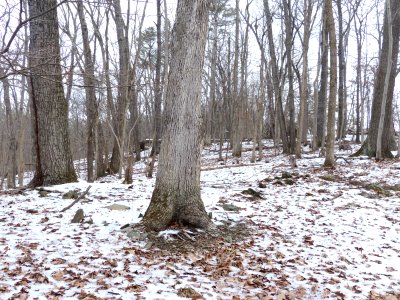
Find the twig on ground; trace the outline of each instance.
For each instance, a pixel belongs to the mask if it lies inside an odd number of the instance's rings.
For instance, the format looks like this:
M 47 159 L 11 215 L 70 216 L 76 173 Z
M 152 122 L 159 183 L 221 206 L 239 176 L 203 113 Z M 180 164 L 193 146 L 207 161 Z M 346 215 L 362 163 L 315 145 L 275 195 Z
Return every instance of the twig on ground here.
M 252 163 L 254 164 L 241 164 L 229 165 L 225 165 L 217 167 L 210 167 L 202 168 L 201 171 L 210 171 L 222 169 L 229 168 L 235 168 L 239 167 L 254 166 L 258 165 L 260 164 L 256 164 Z
M 47 189 L 43 187 L 38 187 L 37 190 L 40 191 L 51 193 L 64 193 L 63 191 L 48 189 Z
M 64 212 L 69 209 L 82 199 L 86 196 L 89 191 L 91 187 L 91 185 L 89 185 L 86 190 L 85 192 L 84 192 L 75 200 L 69 205 L 61 210 L 60 212 Z

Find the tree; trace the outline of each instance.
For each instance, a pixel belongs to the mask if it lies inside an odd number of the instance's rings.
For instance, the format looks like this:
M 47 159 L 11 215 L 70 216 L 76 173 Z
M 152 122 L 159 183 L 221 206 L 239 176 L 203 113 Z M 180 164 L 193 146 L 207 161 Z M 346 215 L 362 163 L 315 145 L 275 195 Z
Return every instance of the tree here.
M 291 2 L 290 0 L 283 0 L 284 19 L 285 27 L 285 38 L 286 58 L 287 64 L 286 64 L 288 80 L 288 89 L 287 102 L 289 110 L 289 127 L 288 125 L 289 137 L 290 152 L 292 155 L 295 151 L 296 137 L 295 114 L 294 93 L 294 80 L 292 52 L 293 52 L 293 20 Z
M 242 113 L 242 100 L 239 94 L 239 57 L 240 53 L 239 40 L 240 39 L 239 32 L 240 25 L 239 8 L 239 0 L 236 0 L 235 13 L 235 44 L 233 72 L 233 93 L 232 97 L 233 103 L 231 107 L 232 111 L 231 118 L 232 123 L 231 126 L 231 137 L 232 155 L 236 157 L 241 157 L 242 151 L 242 136 L 241 127 L 242 119 L 241 121 Z
M 346 70 L 345 59 L 344 38 L 343 23 L 342 0 L 337 0 L 338 22 L 339 31 L 338 36 L 338 46 L 339 68 L 339 77 L 338 100 L 338 115 L 337 134 L 337 138 L 340 139 L 345 137 L 344 130 L 345 132 L 345 74 Z
M 96 138 L 96 126 L 98 117 L 95 87 L 94 65 L 89 40 L 88 29 L 84 14 L 83 4 L 82 0 L 77 0 L 77 7 L 79 19 L 81 26 L 83 44 L 85 69 L 84 72 L 84 78 L 86 97 L 87 123 L 87 174 L 88 182 L 93 182 L 95 178 L 93 163 L 95 159 L 95 144 L 97 143 Z
M 266 29 L 267 34 L 269 51 L 271 62 L 271 68 L 274 99 L 275 99 L 276 112 L 283 145 L 283 153 L 290 153 L 290 148 L 286 125 L 282 102 L 282 98 L 280 86 L 280 79 L 274 43 L 274 39 L 272 29 L 273 26 L 272 21 L 272 17 L 269 6 L 269 0 L 265 0 L 263 1 L 265 16 L 267 20 Z
M 373 158 L 377 155 L 378 139 L 378 132 L 380 120 L 382 119 L 381 112 L 383 112 L 382 136 L 380 141 L 381 155 L 378 159 L 387 158 L 392 158 L 391 145 L 394 140 L 393 121 L 393 96 L 395 80 L 397 73 L 396 68 L 388 68 L 388 64 L 395 66 L 397 65 L 399 51 L 400 29 L 400 2 L 396 0 L 391 0 L 390 5 L 390 17 L 386 8 L 383 25 L 383 37 L 381 50 L 379 56 L 379 64 L 375 76 L 371 119 L 370 119 L 368 135 L 361 147 L 353 156 L 366 155 Z M 389 16 L 392 20 L 390 29 Z M 392 41 L 392 47 L 389 46 Z M 390 35 L 390 30 L 393 33 Z M 392 55 L 389 55 L 391 50 Z
M 162 49 L 161 26 L 161 0 L 157 0 L 157 51 L 156 66 L 155 83 L 155 87 L 154 112 L 155 116 L 154 117 L 154 132 L 155 132 L 152 150 L 152 154 L 155 155 L 159 153 L 160 142 L 161 136 L 161 108 L 162 100 L 161 77 L 161 63 Z
M 100 30 L 100 26 L 95 18 L 95 14 L 92 6 L 87 6 L 90 10 L 89 16 L 91 20 L 91 24 L 93 29 L 93 33 L 100 47 L 101 54 L 103 65 L 102 78 L 103 76 L 103 84 L 105 88 L 107 108 L 107 123 L 111 125 L 111 119 L 115 120 L 116 116 L 115 107 L 113 101 L 111 84 L 110 73 L 110 57 L 108 49 L 108 33 L 110 8 L 107 8 L 105 12 L 105 25 L 104 23 L 105 31 L 103 35 Z M 108 163 L 108 149 L 106 141 L 105 134 L 107 128 L 99 121 L 96 129 L 98 136 L 95 153 L 97 154 L 96 158 L 96 176 L 101 177 L 105 175 Z M 106 38 L 103 41 L 103 36 Z
M 346 132 L 347 96 L 346 76 L 347 70 L 347 53 L 349 34 L 351 27 L 351 23 L 353 19 L 356 16 L 361 0 L 355 0 L 353 4 L 352 1 L 347 1 L 348 9 L 348 20 L 346 25 L 343 19 L 343 13 L 342 9 L 343 5 L 342 0 L 336 0 L 337 7 L 338 21 L 338 71 L 339 75 L 338 80 L 338 103 L 337 134 L 337 139 L 342 139 L 346 136 Z M 359 142 L 359 133 L 356 138 L 356 141 Z M 359 109 L 357 109 L 357 114 L 359 115 Z M 359 117 L 357 118 L 359 121 Z
M 317 117 L 316 122 L 317 127 L 316 146 L 319 147 L 325 147 L 325 134 L 326 116 L 327 94 L 328 70 L 328 36 L 326 26 L 327 26 L 325 17 L 322 22 L 321 41 L 320 72 L 320 88 L 318 94 Z M 325 16 L 326 4 L 325 6 L 322 15 Z
M 302 139 L 305 127 L 304 125 L 306 116 L 306 111 L 308 92 L 308 57 L 309 43 L 311 32 L 311 22 L 312 8 L 312 4 L 311 0 L 304 0 L 303 6 L 304 16 L 304 30 L 302 50 L 303 60 L 303 66 L 301 78 L 300 101 L 299 122 L 297 139 L 296 144 L 295 153 L 297 158 L 301 158 L 301 149 Z
M 17 172 L 16 157 L 16 144 L 15 127 L 12 112 L 10 100 L 10 85 L 8 77 L 4 77 L 1 81 L 3 85 L 4 102 L 6 114 L 6 118 L 7 134 L 9 141 L 7 165 L 7 188 L 15 188 L 16 184 L 15 180 Z M 6 72 L 0 68 L 0 76 Z
M 157 49 L 156 66 L 156 70 L 154 88 L 154 129 L 153 127 L 154 133 L 153 144 L 151 152 L 152 159 L 148 171 L 147 176 L 151 178 L 152 177 L 155 161 L 155 157 L 159 152 L 160 143 L 161 135 L 161 108 L 162 100 L 161 77 L 162 39 L 161 38 L 161 0 L 157 0 L 157 22 L 156 26 L 157 30 Z
M 113 173 L 119 173 L 121 177 L 122 164 L 124 151 L 124 145 L 126 136 L 125 132 L 126 128 L 126 114 L 129 103 L 129 90 L 130 76 L 129 72 L 130 60 L 129 58 L 130 52 L 127 26 L 122 16 L 121 6 L 119 0 L 113 0 L 113 4 L 115 15 L 115 23 L 118 42 L 119 64 L 118 89 L 118 96 L 116 114 L 117 119 L 113 121 L 114 129 L 114 143 L 110 165 L 110 171 Z
M 382 140 L 384 123 L 386 111 L 386 104 L 388 96 L 388 91 L 392 66 L 393 44 L 393 35 L 392 20 L 392 16 L 391 5 L 390 0 L 386 0 L 386 15 L 387 23 L 386 25 L 388 29 L 388 38 L 387 61 L 386 72 L 384 82 L 384 88 L 382 96 L 380 117 L 379 117 L 377 137 L 376 158 L 378 160 L 383 160 L 382 147 Z
M 144 216 L 143 223 L 148 230 L 161 230 L 175 222 L 186 225 L 204 228 L 208 228 L 211 223 L 201 199 L 200 185 L 201 125 L 201 77 L 204 61 L 204 54 L 207 36 L 209 0 L 179 0 L 177 5 L 176 16 L 172 37 L 170 69 L 166 96 L 164 121 L 165 129 L 161 146 L 158 170 L 156 180 L 155 188 L 152 195 L 151 202 Z
M 330 69 L 329 76 L 330 74 L 328 108 L 327 127 L 326 155 L 324 165 L 326 167 L 333 167 L 335 164 L 334 150 L 335 132 L 335 115 L 336 107 L 337 85 L 337 49 L 335 25 L 333 15 L 332 0 L 326 0 L 325 3 L 326 29 L 328 34 L 329 40 L 330 62 Z
M 62 83 L 60 60 L 60 51 L 57 12 L 56 8 L 57 0 L 28 0 L 30 19 L 30 36 L 29 57 L 30 77 L 29 75 L 31 108 L 34 129 L 33 131 L 36 154 L 36 172 L 31 184 L 32 186 L 59 184 L 76 181 L 77 177 L 73 166 L 68 129 L 68 104 L 65 98 Z

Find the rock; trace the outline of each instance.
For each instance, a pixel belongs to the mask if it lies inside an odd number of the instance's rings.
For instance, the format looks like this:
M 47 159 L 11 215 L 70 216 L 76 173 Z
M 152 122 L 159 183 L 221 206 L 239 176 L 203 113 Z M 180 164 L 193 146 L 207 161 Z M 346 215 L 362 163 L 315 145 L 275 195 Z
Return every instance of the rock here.
M 276 185 L 284 185 L 284 183 L 280 180 L 275 181 L 273 184 Z
M 127 235 L 129 238 L 133 239 L 137 240 L 135 239 L 140 239 L 141 235 L 141 233 L 140 232 L 135 230 L 132 230 L 128 232 Z
M 377 184 L 369 184 L 364 187 L 368 190 L 372 190 L 379 194 L 379 195 L 383 195 L 383 196 L 387 197 L 391 196 L 391 192 L 386 190 Z
M 78 209 L 75 214 L 75 215 L 71 221 L 71 223 L 82 223 L 82 222 L 84 218 L 84 213 L 83 209 Z
M 70 191 L 66 193 L 61 197 L 64 199 L 77 199 L 79 196 L 78 190 L 72 190 L 74 191 Z
M 283 179 L 292 178 L 292 174 L 290 172 L 284 171 L 283 170 L 281 177 Z
M 145 243 L 147 244 L 143 247 L 147 250 L 151 249 L 154 243 L 150 241 L 147 243 Z
M 296 182 L 292 179 L 288 178 L 284 180 L 285 184 L 290 185 L 294 185 L 295 183 Z
M 223 204 L 222 208 L 226 211 L 234 211 L 236 212 L 240 210 L 240 207 L 236 206 L 232 204 Z
M 105 207 L 103 207 L 111 210 L 123 211 L 131 209 L 130 208 L 130 207 L 123 205 L 117 204 L 113 204 Z
M 49 192 L 41 190 L 39 192 L 39 197 L 47 197 L 49 193 Z
M 244 190 L 240 193 L 247 195 L 253 196 L 253 197 L 262 199 L 264 197 L 262 197 L 260 192 L 258 191 L 253 190 L 255 189 L 250 188 L 246 190 Z
M 224 238 L 225 242 L 229 243 L 233 243 L 233 241 L 232 237 L 228 235 L 229 236 L 227 236 Z
M 258 187 L 261 188 L 266 188 L 267 187 L 266 183 L 265 183 L 261 181 L 258 183 Z

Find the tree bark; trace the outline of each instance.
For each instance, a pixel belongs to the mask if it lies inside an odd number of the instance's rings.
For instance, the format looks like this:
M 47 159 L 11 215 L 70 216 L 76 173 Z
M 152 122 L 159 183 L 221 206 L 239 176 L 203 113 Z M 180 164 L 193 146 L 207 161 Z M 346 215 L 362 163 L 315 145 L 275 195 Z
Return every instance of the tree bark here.
M 162 100 L 161 77 L 161 63 L 162 49 L 161 26 L 161 0 L 157 0 L 157 22 L 156 26 L 157 30 L 157 45 L 156 70 L 154 88 L 154 95 L 155 93 L 154 102 L 154 116 L 153 129 L 154 133 L 153 138 L 151 153 L 152 158 L 147 175 L 147 177 L 151 178 L 153 174 L 154 167 L 155 161 L 155 156 L 159 153 L 161 134 L 161 108 Z
M 133 146 L 132 143 L 127 146 L 135 149 L 135 157 L 136 161 L 140 161 L 141 157 L 140 136 L 140 125 L 139 102 L 140 76 L 137 76 L 137 69 L 139 62 L 140 53 L 143 45 L 143 32 L 142 30 L 147 8 L 148 0 L 144 2 L 143 14 L 139 23 L 138 30 L 137 45 L 136 52 L 133 64 L 129 69 L 129 82 L 128 93 L 130 101 L 129 105 L 130 115 L 130 125 L 129 132 L 132 133 L 128 139 L 132 138 Z
M 274 97 L 275 99 L 276 113 L 276 117 L 278 121 L 279 125 L 280 132 L 283 145 L 283 152 L 287 154 L 290 152 L 289 142 L 287 134 L 285 118 L 283 109 L 279 78 L 279 75 L 277 62 L 272 29 L 272 18 L 271 13 L 269 7 L 269 0 L 264 0 L 264 11 L 266 16 L 267 22 L 267 34 L 269 50 L 271 61 L 271 67 Z
M 320 89 L 318 93 L 318 100 L 317 123 L 317 147 L 324 147 L 325 143 L 326 114 L 327 96 L 328 71 L 328 36 L 326 26 L 328 25 L 326 24 L 327 20 L 323 20 L 323 23 L 321 45 L 322 49 L 321 54 L 321 70 L 320 85 Z M 322 15 L 327 15 L 324 11 Z
M 375 76 L 373 98 L 371 113 L 371 118 L 369 124 L 368 136 L 363 143 L 361 147 L 353 156 L 365 155 L 371 157 L 376 157 L 379 121 L 381 117 L 382 105 L 383 100 L 386 75 L 389 61 L 393 66 L 397 66 L 399 50 L 400 30 L 400 2 L 396 0 L 391 0 L 390 4 L 392 20 L 393 52 L 392 50 L 391 60 L 389 57 L 389 37 L 388 14 L 385 13 L 383 28 L 383 36 L 382 45 L 379 58 L 379 64 Z M 391 68 L 387 89 L 387 93 L 383 126 L 381 148 L 382 154 L 382 158 L 392 158 L 391 147 L 394 141 L 393 118 L 393 96 L 396 74 L 396 68 Z
M 345 95 L 345 74 L 346 70 L 345 57 L 344 40 L 343 21 L 342 4 L 342 0 L 337 0 L 338 24 L 339 29 L 338 42 L 338 47 L 339 69 L 339 75 L 338 98 L 338 111 L 337 134 L 337 138 L 341 139 L 345 137 L 345 120 L 346 122 L 345 113 L 345 106 L 346 102 Z
M 312 150 L 315 151 L 319 148 L 318 142 L 318 116 L 319 96 L 318 83 L 318 79 L 320 75 L 321 63 L 322 57 L 321 55 L 322 51 L 322 47 L 320 46 L 318 50 L 317 70 L 315 78 L 313 82 L 313 116 L 312 133 L 313 137 L 312 144 Z M 322 43 L 323 35 L 323 31 L 320 31 L 320 35 L 319 40 L 320 40 L 320 44 Z
M 301 148 L 304 131 L 306 131 L 305 121 L 306 117 L 306 110 L 308 94 L 308 55 L 310 35 L 311 18 L 312 8 L 311 4 L 311 0 L 304 0 L 304 22 L 303 49 L 303 65 L 301 79 L 300 107 L 298 127 L 298 132 L 296 144 L 295 154 L 297 158 L 301 158 Z
M 17 164 L 16 159 L 17 150 L 16 141 L 14 119 L 12 112 L 10 98 L 10 84 L 8 78 L 9 77 L 5 77 L 1 80 L 3 85 L 3 94 L 6 113 L 6 122 L 7 134 L 9 142 L 8 141 L 7 162 L 7 189 L 14 189 L 16 186 Z M 0 69 L 0 76 L 4 74 L 3 70 Z
M 325 10 L 327 26 L 327 31 L 329 38 L 330 66 L 330 72 L 329 95 L 327 123 L 327 131 L 326 152 L 326 156 L 324 164 L 325 167 L 334 167 L 336 163 L 334 155 L 335 129 L 335 115 L 336 107 L 337 85 L 337 50 L 336 33 L 332 5 L 332 0 L 326 0 L 325 3 Z
M 286 59 L 286 64 L 288 80 L 288 91 L 287 100 L 289 111 L 289 124 L 288 128 L 289 134 L 289 150 L 290 154 L 295 153 L 296 139 L 295 111 L 294 96 L 294 78 L 292 53 L 293 43 L 293 27 L 291 7 L 291 0 L 285 0 L 283 1 L 285 28 L 285 37 Z
M 390 0 L 386 0 L 386 10 L 387 24 L 385 24 L 388 29 L 388 41 L 386 75 L 385 73 L 384 86 L 381 107 L 380 115 L 378 125 L 377 139 L 376 160 L 383 160 L 382 147 L 382 138 L 384 126 L 384 122 L 386 113 L 386 104 L 388 96 L 388 91 L 390 79 L 390 75 L 392 68 L 392 61 L 391 61 L 393 53 L 393 35 L 392 20 L 392 16 L 391 5 Z
M 113 0 L 113 4 L 115 13 L 115 18 L 116 32 L 118 41 L 119 61 L 118 92 L 117 108 L 116 112 L 117 120 L 113 122 L 115 126 L 114 131 L 115 132 L 114 143 L 110 166 L 110 171 L 113 173 L 120 173 L 121 176 L 123 156 L 124 154 L 124 150 L 126 122 L 126 114 L 129 103 L 129 88 L 128 86 L 130 82 L 129 77 L 129 68 L 130 64 L 129 57 L 129 45 L 126 25 L 123 19 L 120 3 L 120 0 Z
M 30 22 L 30 40 L 29 55 L 31 104 L 34 123 L 35 144 L 37 160 L 35 176 L 31 182 L 32 186 L 59 184 L 76 181 L 77 177 L 73 166 L 68 129 L 68 104 L 65 98 L 63 89 L 60 62 L 60 51 L 57 13 L 55 9 L 49 10 L 57 4 L 57 0 L 29 0 L 28 4 L 30 16 L 36 16 L 48 10 L 45 14 L 35 19 Z
M 239 36 L 240 21 L 239 14 L 239 0 L 236 0 L 235 13 L 235 37 L 233 75 L 233 92 L 232 99 L 233 105 L 231 106 L 232 112 L 231 137 L 232 155 L 235 157 L 241 157 L 242 147 L 242 142 L 241 127 L 242 119 L 241 121 L 242 109 L 241 100 L 239 93 L 239 58 L 240 54 L 239 41 L 240 37 Z
M 156 64 L 155 85 L 155 89 L 154 112 L 154 131 L 155 133 L 153 142 L 152 153 L 154 155 L 158 154 L 160 150 L 161 128 L 161 121 L 162 123 L 161 114 L 162 97 L 161 80 L 161 63 L 162 53 L 161 20 L 161 0 L 157 0 L 157 53 Z
M 95 138 L 96 127 L 98 114 L 95 90 L 95 84 L 94 65 L 89 41 L 88 28 L 85 18 L 83 4 L 82 0 L 77 0 L 77 9 L 81 28 L 83 44 L 84 58 L 84 79 L 86 98 L 87 126 L 87 178 L 88 182 L 94 182 L 95 176 L 93 165 L 95 158 L 95 150 L 97 142 Z
M 360 143 L 361 129 L 360 111 L 361 81 L 361 70 L 362 42 L 362 27 L 363 21 L 359 19 L 359 28 L 355 25 L 356 38 L 357 42 L 357 58 L 356 79 L 356 139 L 356 143 Z
M 165 130 L 160 152 L 159 165 L 156 180 L 155 188 L 153 192 L 151 202 L 144 216 L 143 223 L 148 230 L 161 230 L 175 222 L 186 225 L 204 228 L 208 228 L 211 223 L 201 199 L 200 184 L 201 131 L 201 80 L 204 61 L 204 54 L 207 36 L 208 24 L 208 12 L 209 0 L 179 0 L 177 5 L 176 18 L 173 31 L 170 69 L 165 107 Z

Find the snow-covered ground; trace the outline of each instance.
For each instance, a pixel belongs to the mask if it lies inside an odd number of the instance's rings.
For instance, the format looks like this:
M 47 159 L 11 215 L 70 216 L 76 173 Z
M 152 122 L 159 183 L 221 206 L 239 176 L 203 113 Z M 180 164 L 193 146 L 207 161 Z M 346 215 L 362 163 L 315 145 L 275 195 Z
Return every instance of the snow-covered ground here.
M 135 164 L 133 185 L 124 185 L 117 177 L 109 176 L 91 184 L 82 180 L 77 183 L 47 187 L 47 193 L 36 190 L 15 194 L 0 194 L 0 299 L 179 299 L 183 297 L 201 299 L 400 299 L 400 160 L 377 162 L 363 158 L 347 158 L 348 152 L 339 152 L 338 166 L 334 170 L 322 168 L 323 159 L 312 153 L 305 154 L 297 163 L 296 169 L 291 167 L 288 156 L 275 156 L 275 149 L 264 149 L 264 160 L 250 164 L 250 151 L 244 152 L 241 161 L 228 157 L 224 165 L 217 161 L 216 146 L 203 150 L 202 198 L 216 225 L 235 228 L 239 223 L 244 229 L 239 239 L 233 235 L 220 238 L 210 238 L 217 244 L 182 252 L 163 249 L 121 229 L 123 225 L 139 222 L 149 203 L 155 179 L 145 178 L 145 164 Z M 91 188 L 84 199 L 65 212 L 60 211 L 74 200 L 62 198 L 64 193 L 73 190 L 85 191 L 90 184 Z M 183 239 L 179 228 L 160 233 L 160 237 L 167 241 Z M 78 208 L 82 208 L 85 215 L 84 223 L 76 224 L 70 222 Z M 130 209 L 122 210 L 109 208 L 114 204 L 123 205 Z M 260 193 L 261 198 L 247 193 L 249 188 Z M 196 241 L 182 241 L 196 245 Z

